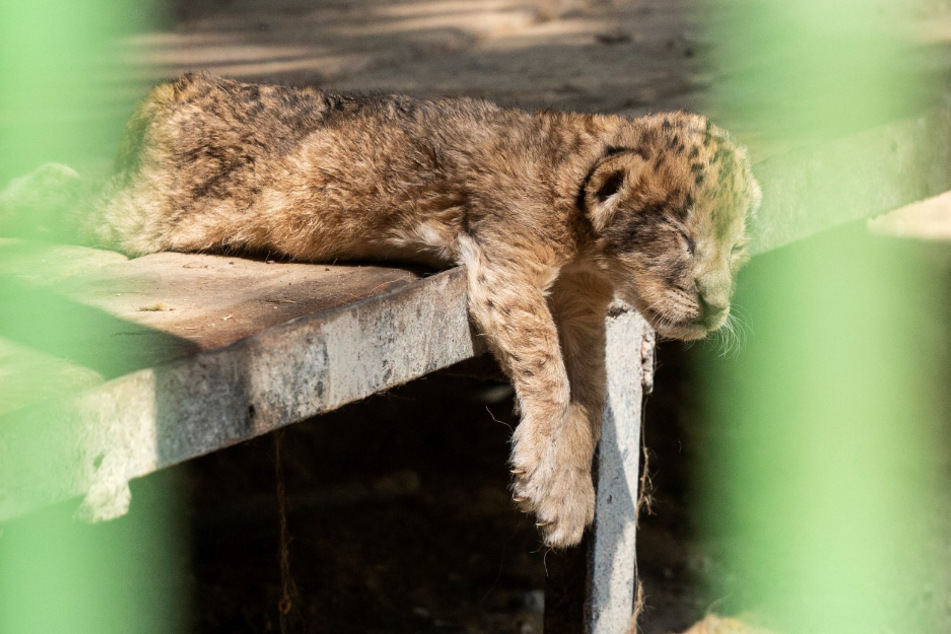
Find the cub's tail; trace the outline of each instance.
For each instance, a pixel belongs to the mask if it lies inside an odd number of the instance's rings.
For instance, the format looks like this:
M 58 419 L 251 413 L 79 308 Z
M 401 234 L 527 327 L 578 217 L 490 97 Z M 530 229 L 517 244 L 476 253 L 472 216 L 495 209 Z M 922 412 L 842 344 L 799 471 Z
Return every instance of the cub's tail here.
M 8 186 L 0 191 L 0 237 L 18 237 L 53 242 L 76 244 L 86 244 L 81 227 L 100 188 L 99 184 L 88 181 L 68 166 L 48 162 L 27 175 L 12 180 Z

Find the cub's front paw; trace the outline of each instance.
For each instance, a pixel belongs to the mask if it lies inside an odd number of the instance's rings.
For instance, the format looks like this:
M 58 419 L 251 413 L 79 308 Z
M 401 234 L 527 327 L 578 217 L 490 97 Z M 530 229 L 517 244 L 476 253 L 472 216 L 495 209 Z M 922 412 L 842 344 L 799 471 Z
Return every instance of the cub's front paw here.
M 581 541 L 584 530 L 593 520 L 595 504 L 595 494 L 590 475 L 577 472 L 573 474 L 567 473 L 559 474 L 548 495 L 535 501 L 536 522 L 546 546 L 560 548 L 576 545 Z
M 512 458 L 513 497 L 521 510 L 536 514 L 537 523 L 546 545 L 557 548 L 575 545 L 581 540 L 584 529 L 594 518 L 595 494 L 591 476 L 592 442 L 584 433 L 588 428 L 586 419 L 569 416 L 564 426 L 558 428 L 554 438 L 534 433 L 531 425 L 517 430 Z

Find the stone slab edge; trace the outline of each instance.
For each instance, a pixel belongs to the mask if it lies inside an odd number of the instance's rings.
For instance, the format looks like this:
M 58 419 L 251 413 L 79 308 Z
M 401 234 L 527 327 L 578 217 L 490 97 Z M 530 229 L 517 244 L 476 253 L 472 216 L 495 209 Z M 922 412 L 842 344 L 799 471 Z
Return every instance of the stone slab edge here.
M 918 117 L 886 125 L 814 148 L 805 148 L 770 158 L 753 167 L 763 189 L 763 205 L 751 228 L 751 253 L 762 253 L 853 220 L 875 216 L 942 193 L 951 189 L 951 109 L 934 109 Z
M 0 521 L 79 495 L 87 496 L 77 513 L 80 518 L 94 521 L 120 516 L 129 509 L 128 480 L 243 441 L 406 382 L 480 353 L 484 348 L 470 327 L 465 298 L 465 280 L 461 269 L 452 269 L 349 305 L 273 327 L 228 346 L 120 377 L 84 392 L 66 402 L 26 409 L 0 418 Z

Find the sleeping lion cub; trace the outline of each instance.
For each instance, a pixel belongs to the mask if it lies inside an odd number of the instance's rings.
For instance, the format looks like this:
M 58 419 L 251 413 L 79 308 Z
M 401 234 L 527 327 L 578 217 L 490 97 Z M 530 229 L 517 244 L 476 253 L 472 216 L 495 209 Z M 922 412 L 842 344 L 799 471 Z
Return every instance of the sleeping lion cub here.
M 557 547 L 576 544 L 593 518 L 592 458 L 599 436 L 605 389 L 605 313 L 615 296 L 635 307 L 661 335 L 686 340 L 699 338 L 725 324 L 736 270 L 747 260 L 745 224 L 760 198 L 745 151 L 701 116 L 679 113 L 653 115 L 637 119 L 549 111 L 525 112 L 470 99 L 426 101 L 399 96 L 358 97 L 329 94 L 310 88 L 249 85 L 205 74 L 192 74 L 154 88 L 130 120 L 110 181 L 93 193 L 80 194 L 85 187 L 68 168 L 51 166 L 15 184 L 0 197 L 0 223 L 10 224 L 42 203 L 30 199 L 30 179 L 72 181 L 84 205 L 59 192 L 45 207 L 75 211 L 76 225 L 60 220 L 55 225 L 94 244 L 136 255 L 160 251 L 270 251 L 303 261 L 394 260 L 466 268 L 470 313 L 515 387 L 523 419 L 514 434 L 511 460 L 514 500 L 523 510 L 535 513 L 546 544 Z

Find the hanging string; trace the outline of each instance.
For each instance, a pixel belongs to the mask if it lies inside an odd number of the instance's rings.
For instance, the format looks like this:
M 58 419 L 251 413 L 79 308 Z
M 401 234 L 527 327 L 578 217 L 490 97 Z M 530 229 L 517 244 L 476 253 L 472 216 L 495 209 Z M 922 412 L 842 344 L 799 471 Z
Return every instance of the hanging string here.
M 279 429 L 274 434 L 276 490 L 280 525 L 279 548 L 279 562 L 282 590 L 282 594 L 278 604 L 280 634 L 287 634 L 288 616 L 293 608 L 298 591 L 290 571 L 289 558 L 289 544 L 291 540 L 288 530 L 287 521 L 285 486 L 281 457 L 281 441 L 285 430 Z

